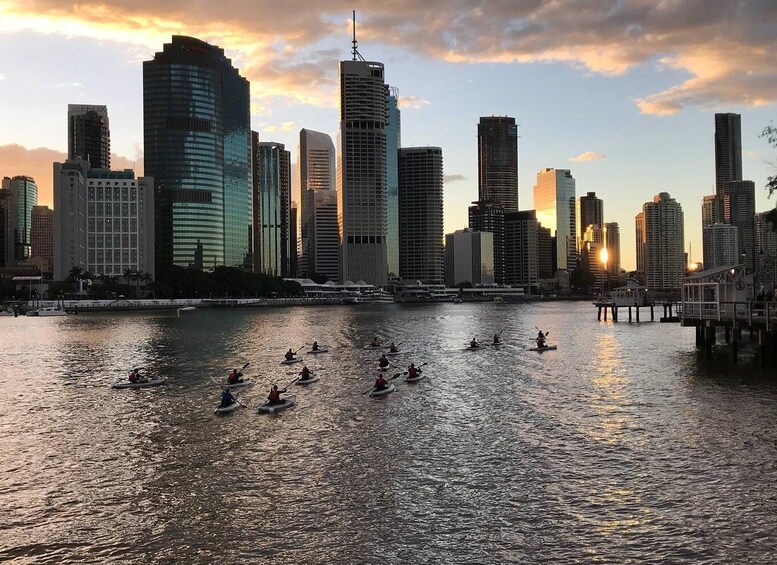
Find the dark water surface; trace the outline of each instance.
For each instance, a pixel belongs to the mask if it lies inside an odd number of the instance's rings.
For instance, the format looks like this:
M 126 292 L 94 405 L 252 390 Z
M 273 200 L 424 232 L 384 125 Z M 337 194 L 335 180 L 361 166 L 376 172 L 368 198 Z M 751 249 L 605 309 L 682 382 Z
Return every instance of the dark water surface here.
M 335 563 L 622 563 L 630 562 L 771 563 L 777 557 L 777 388 L 766 372 L 722 362 L 707 364 L 695 358 L 693 330 L 673 324 L 598 323 L 590 303 L 556 303 L 529 305 L 395 305 L 187 312 L 179 318 L 172 314 L 81 315 L 64 318 L 0 318 L 0 559 L 28 563 L 107 562 L 272 562 L 278 564 Z M 278 365 L 284 351 L 316 340 L 331 347 L 331 353 L 305 358 L 322 379 L 309 387 L 296 387 L 297 405 L 279 415 L 259 415 L 255 410 L 272 383 L 287 384 L 294 369 Z M 373 335 L 403 343 L 398 365 L 426 363 L 428 378 L 412 386 L 396 379 L 397 392 L 377 401 L 364 396 L 376 374 L 378 353 L 360 349 Z M 251 407 L 220 418 L 213 414 L 220 391 L 208 380 L 246 362 L 263 383 L 240 396 Z M 109 389 L 134 366 L 154 367 L 171 379 L 167 386 L 139 391 Z M 504 327 L 504 350 L 462 351 L 470 337 L 486 338 Z M 558 352 L 528 352 L 535 324 L 549 331 Z

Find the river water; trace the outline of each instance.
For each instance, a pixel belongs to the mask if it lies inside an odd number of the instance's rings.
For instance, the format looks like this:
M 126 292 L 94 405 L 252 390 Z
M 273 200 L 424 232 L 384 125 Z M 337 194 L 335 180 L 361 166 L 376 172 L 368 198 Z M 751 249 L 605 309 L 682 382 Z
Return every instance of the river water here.
M 145 563 L 272 562 L 278 564 L 337 563 L 767 563 L 775 561 L 777 510 L 777 387 L 764 370 L 696 358 L 693 330 L 676 324 L 599 322 L 590 303 L 555 302 L 542 304 L 384 305 L 248 310 L 200 310 L 182 313 L 95 314 L 53 318 L 0 318 L 0 559 L 25 563 L 114 562 Z M 284 351 L 316 340 L 331 347 L 330 353 L 305 358 L 322 380 L 308 387 L 294 386 L 298 404 L 281 414 L 259 415 L 255 410 L 272 383 L 287 384 L 294 369 L 279 365 Z M 402 343 L 398 365 L 423 364 L 429 378 L 412 385 L 396 379 L 397 392 L 379 400 L 365 396 L 377 372 L 377 353 L 361 348 L 373 336 Z M 262 384 L 239 396 L 250 407 L 225 416 L 214 416 L 220 390 L 208 380 L 246 362 Z M 164 387 L 135 391 L 108 388 L 133 366 L 154 367 L 171 380 Z M 463 351 L 470 338 L 486 338 L 501 330 L 507 345 L 501 350 Z M 560 349 L 543 353 L 528 351 L 537 324 Z

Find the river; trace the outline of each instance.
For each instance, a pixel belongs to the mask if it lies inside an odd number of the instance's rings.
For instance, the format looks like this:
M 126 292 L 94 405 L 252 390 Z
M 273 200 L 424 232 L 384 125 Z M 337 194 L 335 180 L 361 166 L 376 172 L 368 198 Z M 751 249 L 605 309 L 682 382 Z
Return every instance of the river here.
M 94 314 L 52 318 L 0 318 L 0 559 L 24 563 L 122 562 L 147 563 L 272 562 L 276 564 L 521 563 L 772 563 L 777 549 L 777 383 L 750 363 L 704 362 L 694 352 L 694 330 L 674 324 L 598 322 L 591 303 L 556 302 L 539 304 L 385 305 L 209 310 L 175 313 Z M 322 380 L 307 387 L 292 386 L 298 403 L 279 415 L 256 414 L 270 384 L 291 382 L 294 369 L 278 364 L 284 352 L 315 340 L 331 347 L 330 353 L 304 359 Z M 422 364 L 428 378 L 412 385 L 396 379 L 397 392 L 379 400 L 365 396 L 377 372 L 377 353 L 361 348 L 373 336 L 402 343 L 397 365 Z M 209 381 L 250 360 L 246 375 L 258 375 L 261 384 L 239 396 L 250 407 L 225 416 L 214 416 L 220 390 Z M 170 379 L 166 386 L 142 390 L 111 390 L 108 384 L 125 377 L 132 366 L 153 367 Z M 502 329 L 502 350 L 463 351 L 470 338 L 486 339 Z M 530 352 L 536 325 L 547 331 L 558 351 Z

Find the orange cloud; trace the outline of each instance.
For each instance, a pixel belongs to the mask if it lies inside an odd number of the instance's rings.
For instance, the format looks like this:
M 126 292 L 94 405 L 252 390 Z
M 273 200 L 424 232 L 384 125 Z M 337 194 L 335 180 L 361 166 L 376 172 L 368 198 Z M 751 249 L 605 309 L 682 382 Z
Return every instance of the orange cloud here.
M 570 159 L 570 161 L 579 162 L 602 160 L 606 158 L 605 155 L 599 152 L 591 151 L 587 151 L 575 157 Z

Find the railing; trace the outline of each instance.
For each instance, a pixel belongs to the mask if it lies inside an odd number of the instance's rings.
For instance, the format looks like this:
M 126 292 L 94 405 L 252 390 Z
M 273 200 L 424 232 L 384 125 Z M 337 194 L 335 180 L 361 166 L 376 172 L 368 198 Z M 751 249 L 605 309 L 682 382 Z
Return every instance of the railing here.
M 714 320 L 724 322 L 737 322 L 750 325 L 765 325 L 768 332 L 777 320 L 777 301 L 762 302 L 746 301 L 733 301 L 717 302 L 713 301 L 701 302 L 694 302 L 684 301 L 682 305 L 683 319 Z

